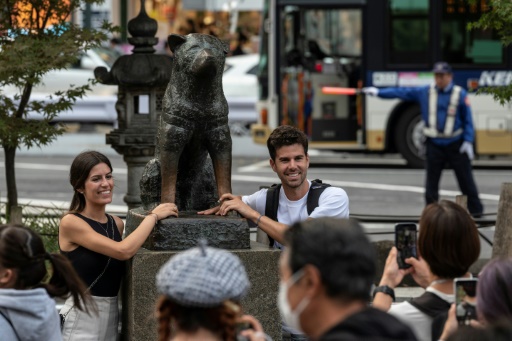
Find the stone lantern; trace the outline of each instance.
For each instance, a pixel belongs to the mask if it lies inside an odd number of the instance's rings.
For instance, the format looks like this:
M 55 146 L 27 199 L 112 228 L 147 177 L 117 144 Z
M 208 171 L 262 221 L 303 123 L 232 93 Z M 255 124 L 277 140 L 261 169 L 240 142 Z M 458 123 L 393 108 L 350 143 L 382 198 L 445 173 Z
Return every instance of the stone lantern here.
M 111 145 L 122 156 L 128 167 L 127 190 L 124 200 L 130 209 L 141 206 L 139 182 L 146 164 L 155 154 L 156 139 L 158 122 L 162 109 L 162 101 L 170 76 L 172 61 L 169 56 L 156 54 L 153 46 L 157 44 L 159 39 L 155 37 L 158 28 L 157 21 L 149 17 L 145 10 L 145 0 L 141 0 L 141 9 L 139 15 L 128 22 L 128 31 L 131 36 L 127 41 L 134 46 L 132 55 L 122 55 L 114 64 L 110 71 L 103 67 L 99 67 L 94 70 L 95 78 L 102 84 L 118 85 L 118 98 L 116 104 L 116 109 L 118 117 L 118 128 L 112 131 L 106 135 L 106 143 Z

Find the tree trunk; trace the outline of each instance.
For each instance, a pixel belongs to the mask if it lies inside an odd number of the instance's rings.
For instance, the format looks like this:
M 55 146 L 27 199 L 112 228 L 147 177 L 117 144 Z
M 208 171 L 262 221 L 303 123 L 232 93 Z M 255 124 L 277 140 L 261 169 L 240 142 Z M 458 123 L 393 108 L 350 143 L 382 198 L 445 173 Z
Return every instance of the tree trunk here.
M 15 160 L 16 148 L 7 146 L 4 145 L 5 167 L 6 182 L 7 194 L 6 217 L 8 217 L 10 223 L 22 223 L 19 221 L 12 221 L 12 217 L 17 220 L 17 214 L 11 216 L 11 208 L 18 207 L 18 198 L 16 182 L 15 171 Z

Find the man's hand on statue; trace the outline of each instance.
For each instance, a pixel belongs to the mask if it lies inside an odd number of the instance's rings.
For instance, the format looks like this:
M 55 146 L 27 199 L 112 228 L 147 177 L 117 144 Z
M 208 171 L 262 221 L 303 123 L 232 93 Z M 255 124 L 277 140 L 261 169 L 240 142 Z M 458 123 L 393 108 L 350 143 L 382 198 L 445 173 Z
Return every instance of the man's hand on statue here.
M 153 213 L 157 215 L 157 220 L 159 220 L 172 216 L 178 217 L 178 210 L 177 206 L 173 203 L 162 203 L 152 210 L 151 213 Z
M 218 214 L 223 216 L 227 215 L 231 211 L 236 211 L 242 216 L 247 218 L 250 213 L 255 211 L 249 206 L 243 202 L 241 196 L 237 196 L 230 193 L 228 193 L 221 196 L 220 200 L 221 204 Z
M 220 199 L 218 200 L 219 204 L 219 205 L 209 209 L 202 211 L 197 212 L 197 214 L 202 215 L 221 215 L 220 212 L 221 205 L 224 200 L 230 200 L 233 198 L 238 197 L 241 201 L 241 196 L 236 196 L 230 193 L 225 193 L 227 194 L 222 195 Z

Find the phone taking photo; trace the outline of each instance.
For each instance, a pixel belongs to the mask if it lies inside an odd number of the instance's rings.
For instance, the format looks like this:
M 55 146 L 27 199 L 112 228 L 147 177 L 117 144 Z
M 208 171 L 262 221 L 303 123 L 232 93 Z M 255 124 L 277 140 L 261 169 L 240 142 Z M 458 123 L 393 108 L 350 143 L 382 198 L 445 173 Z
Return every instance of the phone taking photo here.
M 395 245 L 398 251 L 397 256 L 397 262 L 400 269 L 406 269 L 411 267 L 411 265 L 405 263 L 405 259 L 413 257 L 417 259 L 417 227 L 415 223 L 399 223 L 395 225 Z
M 471 320 L 477 320 L 476 301 L 476 292 L 478 280 L 477 278 L 454 278 L 454 287 L 456 310 L 456 317 L 459 325 L 469 325 Z

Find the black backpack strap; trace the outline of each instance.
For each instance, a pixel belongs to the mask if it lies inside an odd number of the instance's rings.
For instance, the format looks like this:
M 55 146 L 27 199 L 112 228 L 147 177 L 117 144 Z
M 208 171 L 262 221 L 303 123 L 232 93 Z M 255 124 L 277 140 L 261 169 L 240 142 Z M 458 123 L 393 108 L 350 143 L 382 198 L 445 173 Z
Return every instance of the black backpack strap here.
M 436 341 L 440 340 L 440 338 L 444 329 L 445 324 L 448 318 L 448 311 L 447 311 L 433 318 L 433 319 L 431 327 L 431 339 L 432 341 Z
M 274 184 L 268 189 L 266 197 L 265 216 L 277 222 L 277 215 L 279 203 L 279 196 L 281 184 Z M 269 240 L 269 246 L 272 247 L 274 246 L 274 239 L 268 236 Z
M 278 209 L 279 205 L 279 196 L 280 192 L 281 184 L 274 184 L 268 189 L 266 198 L 265 215 L 275 221 L 278 221 L 277 216 Z M 319 198 L 322 193 L 326 188 L 332 186 L 329 184 L 324 184 L 320 179 L 316 179 L 311 181 L 311 185 L 309 191 L 307 201 L 307 211 L 309 216 L 317 206 L 318 207 Z M 268 235 L 269 241 L 269 245 L 271 248 L 274 244 L 274 240 Z
M 323 180 L 316 179 L 312 181 L 311 180 L 311 184 L 307 200 L 307 209 L 308 215 L 310 215 L 318 205 L 319 199 L 320 196 L 325 189 L 331 186 L 330 184 L 325 184 L 321 181 Z
M 448 311 L 451 305 L 451 304 L 447 302 L 438 296 L 433 293 L 426 291 L 420 296 L 409 301 L 410 304 L 422 312 L 429 316 L 433 318 L 444 313 Z

